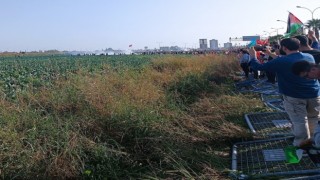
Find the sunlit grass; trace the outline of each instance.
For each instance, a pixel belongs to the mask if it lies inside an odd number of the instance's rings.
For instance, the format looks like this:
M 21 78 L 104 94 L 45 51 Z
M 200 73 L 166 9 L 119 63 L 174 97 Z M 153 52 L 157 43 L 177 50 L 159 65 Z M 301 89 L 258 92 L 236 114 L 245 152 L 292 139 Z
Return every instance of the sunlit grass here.
M 255 95 L 241 95 L 233 92 L 231 78 L 239 68 L 234 56 L 216 55 L 209 56 L 163 56 L 155 58 L 150 64 L 139 68 L 116 68 L 106 65 L 102 66 L 100 70 L 89 73 L 86 68 L 81 69 L 67 78 L 61 77 L 50 87 L 43 87 L 26 91 L 19 93 L 15 102 L 7 101 L 4 97 L 0 101 L 0 136 L 2 140 L 0 158 L 1 175 L 3 179 L 12 178 L 54 178 L 131 179 L 145 178 L 150 179 L 215 179 L 228 178 L 224 172 L 229 168 L 230 159 L 228 154 L 232 143 L 242 138 L 251 138 L 242 118 L 244 113 L 261 110 L 263 105 Z

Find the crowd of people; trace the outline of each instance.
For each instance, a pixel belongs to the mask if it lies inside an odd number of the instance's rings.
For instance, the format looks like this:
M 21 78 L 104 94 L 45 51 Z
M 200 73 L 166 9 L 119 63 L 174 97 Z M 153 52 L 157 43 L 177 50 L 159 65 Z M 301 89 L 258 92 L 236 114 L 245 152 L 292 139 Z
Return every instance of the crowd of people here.
M 250 72 L 254 73 L 254 78 L 259 78 L 257 71 L 260 71 L 263 75 L 267 76 L 268 82 L 273 83 L 278 82 L 279 92 L 283 97 L 283 105 L 292 123 L 292 132 L 294 136 L 293 146 L 302 147 L 311 143 L 315 148 L 320 148 L 320 85 L 318 79 L 320 79 L 320 53 L 319 42 L 315 34 L 315 32 L 310 30 L 307 35 L 298 35 L 293 37 L 281 39 L 280 44 L 275 43 L 264 46 L 257 46 L 246 49 L 241 49 L 239 53 L 240 64 L 247 79 Z

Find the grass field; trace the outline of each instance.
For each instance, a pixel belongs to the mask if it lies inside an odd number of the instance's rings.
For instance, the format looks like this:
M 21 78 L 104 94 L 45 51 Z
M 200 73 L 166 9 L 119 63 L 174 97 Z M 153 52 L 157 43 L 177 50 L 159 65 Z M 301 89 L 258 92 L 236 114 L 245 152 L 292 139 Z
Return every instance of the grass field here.
M 4 179 L 66 179 L 184 179 L 226 179 L 231 160 L 229 154 L 231 145 L 237 141 L 251 137 L 243 119 L 243 113 L 262 111 L 263 105 L 257 96 L 234 93 L 232 77 L 240 68 L 234 55 L 181 56 L 171 56 L 24 56 L 0 57 L 0 176 Z

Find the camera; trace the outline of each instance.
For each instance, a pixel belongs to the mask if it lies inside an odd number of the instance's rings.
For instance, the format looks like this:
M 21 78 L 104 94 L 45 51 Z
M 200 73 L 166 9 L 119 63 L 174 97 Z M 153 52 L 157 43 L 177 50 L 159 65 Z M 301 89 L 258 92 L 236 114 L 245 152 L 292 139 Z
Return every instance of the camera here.
M 265 46 L 254 46 L 254 49 L 257 51 L 266 51 L 267 47 Z

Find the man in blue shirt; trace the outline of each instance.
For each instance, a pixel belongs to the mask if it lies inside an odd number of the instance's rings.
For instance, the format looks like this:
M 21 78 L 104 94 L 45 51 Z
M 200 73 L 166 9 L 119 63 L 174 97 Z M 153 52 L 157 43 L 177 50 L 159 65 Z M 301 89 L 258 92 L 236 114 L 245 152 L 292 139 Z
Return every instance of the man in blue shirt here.
M 280 43 L 280 50 L 286 54 L 285 56 L 278 57 L 271 61 L 263 64 L 260 64 L 256 57 L 256 53 L 253 47 L 249 51 L 251 57 L 250 64 L 251 68 L 258 70 L 265 70 L 274 72 L 277 74 L 279 91 L 283 96 L 284 102 L 284 107 L 292 122 L 292 131 L 295 137 L 292 145 L 299 146 L 301 142 L 312 137 L 318 121 L 320 120 L 319 112 L 314 108 L 320 106 L 320 91 L 319 82 L 316 80 L 303 78 L 292 73 L 292 65 L 297 62 L 304 60 L 313 63 L 315 63 L 313 56 L 309 54 L 299 52 L 299 47 L 300 43 L 298 39 L 294 38 L 285 38 Z M 265 52 L 272 56 L 275 56 L 268 50 Z
M 320 79 L 320 65 L 315 64 L 307 61 L 300 61 L 295 63 L 294 63 L 292 67 L 292 72 L 296 75 L 304 78 L 313 79 Z M 301 146 L 306 145 L 313 143 L 316 148 L 320 148 L 320 125 L 319 123 L 316 129 L 315 128 L 314 136 L 302 143 Z M 320 107 L 317 107 L 316 110 L 320 111 Z

